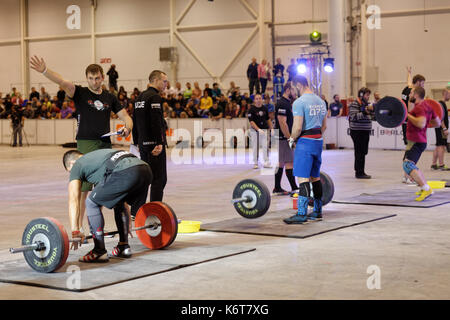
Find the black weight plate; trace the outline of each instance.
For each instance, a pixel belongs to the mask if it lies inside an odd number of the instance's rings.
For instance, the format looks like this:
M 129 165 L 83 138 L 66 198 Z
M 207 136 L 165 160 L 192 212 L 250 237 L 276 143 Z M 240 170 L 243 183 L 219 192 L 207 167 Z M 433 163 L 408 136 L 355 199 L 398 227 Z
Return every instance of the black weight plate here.
M 400 126 L 406 120 L 407 114 L 407 109 L 404 103 L 399 99 L 391 96 L 387 96 L 378 101 L 375 107 L 375 114 L 376 120 L 382 127 L 389 128 L 394 128 Z
M 324 206 L 330 203 L 333 198 L 335 189 L 334 190 L 334 185 L 333 181 L 329 175 L 322 171 L 320 173 L 320 178 L 322 186 L 322 205 Z M 311 197 L 309 201 L 309 206 L 312 207 L 314 206 L 314 201 L 312 197 Z M 311 191 L 312 189 L 312 184 L 311 186 Z
M 22 239 L 22 245 L 30 245 L 37 241 L 45 242 L 46 249 L 42 251 L 27 251 L 23 252 L 24 257 L 29 266 L 38 272 L 47 273 L 55 271 L 62 266 L 67 258 L 68 248 L 69 243 L 67 238 L 67 234 L 63 234 L 57 224 L 46 218 L 37 218 L 28 223 L 24 231 Z
M 232 197 L 235 199 L 241 198 L 246 196 L 250 196 L 252 198 L 252 202 L 247 203 L 241 202 L 234 203 L 234 206 L 237 212 L 242 216 L 246 218 L 251 219 L 257 218 L 263 216 L 268 210 L 270 206 L 271 198 L 269 190 L 266 185 L 262 182 L 258 180 L 254 179 L 245 179 L 238 183 L 234 189 Z

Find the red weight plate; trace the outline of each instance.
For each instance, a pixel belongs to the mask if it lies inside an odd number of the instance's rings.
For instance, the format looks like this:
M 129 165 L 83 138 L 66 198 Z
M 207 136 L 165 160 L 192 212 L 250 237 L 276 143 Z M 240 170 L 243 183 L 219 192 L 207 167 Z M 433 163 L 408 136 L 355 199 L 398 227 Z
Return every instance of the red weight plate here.
M 68 236 L 66 231 L 63 225 L 57 220 L 53 218 L 49 217 L 45 217 L 45 219 L 47 219 L 53 222 L 59 229 L 64 242 L 64 251 L 63 256 L 59 265 L 56 267 L 54 271 L 56 271 L 60 268 L 66 263 L 69 253 L 70 249 L 70 245 Z
M 172 243 L 177 234 L 178 221 L 172 210 L 168 206 L 161 202 L 150 202 L 143 205 L 137 212 L 135 222 L 135 228 L 143 227 L 158 220 L 161 225 L 159 231 L 148 228 L 135 231 L 138 237 L 143 245 L 152 250 L 164 248 Z
M 437 101 L 432 99 L 425 99 L 426 103 L 430 106 L 432 107 L 432 108 L 435 112 L 438 117 L 442 120 L 444 116 L 444 111 L 441 104 Z M 429 127 L 431 127 L 429 123 L 428 126 Z

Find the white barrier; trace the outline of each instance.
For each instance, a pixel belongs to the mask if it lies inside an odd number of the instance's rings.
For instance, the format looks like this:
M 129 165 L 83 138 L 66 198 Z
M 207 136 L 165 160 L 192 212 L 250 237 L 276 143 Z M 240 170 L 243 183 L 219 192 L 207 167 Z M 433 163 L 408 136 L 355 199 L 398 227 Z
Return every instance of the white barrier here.
M 240 131 L 249 129 L 249 122 L 245 117 L 236 119 L 222 119 L 218 121 L 213 121 L 209 119 L 169 119 L 167 137 L 169 147 L 173 147 L 179 140 L 186 141 L 186 145 L 194 146 L 199 136 L 203 136 L 204 140 L 222 135 L 224 146 L 229 146 L 233 137 L 238 136 Z M 77 124 L 75 119 L 48 120 L 26 119 L 24 129 L 23 143 L 43 145 L 63 144 L 69 142 L 75 142 Z M 373 122 L 369 148 L 376 149 L 404 150 L 402 127 L 390 129 L 383 128 L 378 123 Z M 353 148 L 353 143 L 351 139 L 347 118 L 343 117 L 327 118 L 327 129 L 324 136 L 324 144 L 333 144 L 341 148 Z M 0 144 L 10 144 L 12 131 L 9 119 L 0 119 Z M 435 129 L 427 129 L 428 145 L 427 150 L 435 150 Z M 119 145 L 129 145 L 132 141 L 131 134 L 127 139 L 117 136 L 112 136 L 112 143 Z M 123 126 L 122 120 L 111 120 L 110 126 L 113 132 Z M 231 131 L 236 129 L 236 135 Z

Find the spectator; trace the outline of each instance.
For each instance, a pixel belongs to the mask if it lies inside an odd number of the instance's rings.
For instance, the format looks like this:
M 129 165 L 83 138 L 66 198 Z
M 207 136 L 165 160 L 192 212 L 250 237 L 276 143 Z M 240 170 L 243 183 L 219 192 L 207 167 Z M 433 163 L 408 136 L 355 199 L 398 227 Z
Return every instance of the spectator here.
M 297 73 L 297 65 L 295 61 L 295 59 L 290 59 L 291 62 L 287 69 L 288 77 L 288 82 L 292 81 L 293 77 L 294 78 Z
M 133 91 L 134 96 L 135 94 L 136 100 L 137 98 L 140 94 L 140 93 L 139 89 L 135 87 Z
M 203 90 L 208 92 L 208 96 L 212 98 L 213 98 L 213 92 L 211 88 L 209 87 L 209 83 L 205 83 L 205 87 L 206 88 Z
M 184 110 L 188 117 L 189 118 L 198 118 L 198 110 L 195 104 L 193 99 L 189 99 Z
M 213 102 L 213 104 L 211 108 L 209 110 L 209 117 L 212 119 L 210 120 L 216 121 L 220 120 L 223 116 L 223 110 L 218 106 L 218 102 L 216 101 L 217 102 Z
M 274 78 L 273 83 L 274 96 L 276 97 L 276 101 L 277 100 L 283 95 L 284 79 L 281 72 L 279 71 Z
M 188 114 L 184 111 L 183 110 L 180 114 L 180 118 L 185 119 L 185 118 L 189 118 Z
M 171 85 L 169 81 L 167 82 L 167 86 L 164 90 L 164 91 L 168 97 L 169 96 L 175 94 L 175 88 L 172 86 Z
M 212 95 L 213 99 L 216 99 L 220 97 L 222 93 L 221 94 L 221 89 L 219 87 L 218 83 L 213 83 Z
M 5 118 L 11 114 L 13 105 L 11 99 L 10 94 L 7 94 L 3 100 L 3 104 L 5 109 L 5 115 L 4 113 Z
M 249 89 L 250 95 L 252 95 L 254 91 L 254 90 L 256 86 L 256 93 L 259 94 L 260 92 L 260 86 L 258 74 L 258 65 L 256 61 L 256 58 L 252 58 L 252 61 L 247 70 L 247 78 L 249 82 Z
M 173 110 L 175 107 L 176 100 L 173 94 L 172 94 L 168 95 L 168 96 L 166 100 L 169 105 Z
M 32 87 L 31 90 L 31 92 L 29 96 L 29 100 L 32 100 L 35 96 L 39 101 L 40 96 L 39 92 L 36 91 L 35 87 Z
M 230 87 L 227 92 L 227 96 L 230 97 L 231 97 L 235 96 L 238 91 L 239 91 L 239 87 L 236 87 L 235 82 L 233 81 L 230 82 Z
M 330 105 L 328 112 L 328 117 L 341 117 L 343 113 L 343 106 L 340 100 L 340 98 L 338 94 L 335 94 L 333 97 L 333 101 Z
M 13 86 L 12 91 L 10 95 L 11 99 L 16 96 L 19 92 L 17 90 L 15 86 L 14 88 Z
M 365 158 L 368 153 L 370 134 L 372 129 L 373 107 L 368 104 L 371 92 L 368 88 L 362 87 L 358 93 L 358 99 L 350 104 L 349 109 L 349 117 L 350 135 L 354 144 L 354 155 L 355 159 L 354 162 L 355 178 L 360 179 L 371 179 L 371 176 L 365 173 Z
M 45 87 L 41 87 L 40 100 L 43 101 L 45 100 L 46 97 L 49 101 L 50 100 L 50 96 L 46 91 Z
M 184 110 L 181 105 L 180 102 L 176 102 L 171 115 L 172 118 L 180 118 L 181 113 L 185 111 Z
M 109 89 L 109 93 L 110 93 L 116 97 L 116 98 L 118 97 L 118 93 L 115 87 L 114 86 L 110 86 Z
M 243 99 L 242 98 L 240 106 L 239 104 L 238 106 L 236 102 L 234 102 L 233 107 L 235 107 L 239 109 L 239 115 L 238 117 L 242 118 L 246 118 L 250 107 L 250 104 L 247 103 L 247 100 Z
M 270 81 L 270 64 L 266 62 L 268 61 L 265 59 L 263 59 L 261 63 L 262 64 L 259 64 L 257 69 L 258 71 L 258 77 L 261 87 L 261 93 L 264 94 L 265 94 L 266 89 L 267 85 L 267 82 Z
M 62 105 L 66 97 L 66 93 L 65 92 L 62 88 L 63 87 L 59 86 L 59 89 L 57 93 L 58 106 L 61 107 L 62 107 Z
M 123 108 L 127 108 L 128 104 L 128 102 L 124 94 L 123 93 L 119 93 L 118 98 L 120 104 Z
M 221 107 L 223 111 L 224 109 L 225 111 L 225 108 L 227 104 L 228 100 L 225 96 L 224 94 L 220 94 L 218 100 L 219 107 Z
M 271 99 L 269 95 L 267 93 L 264 97 L 264 105 L 267 109 L 269 113 L 269 118 L 272 122 L 272 125 L 274 128 L 275 124 L 275 106 L 271 103 Z
M 163 112 L 167 112 L 168 115 L 171 115 L 172 113 L 172 109 L 167 102 L 163 102 L 162 107 L 163 105 Z
M 184 109 L 186 103 L 185 102 L 184 97 L 183 99 L 183 95 L 184 94 L 180 93 L 176 96 L 176 102 L 179 102 Z
M 60 114 L 60 119 L 70 119 L 72 116 L 73 112 L 71 108 L 69 106 L 67 101 L 64 101 L 62 104 L 62 108 Z
M 326 99 L 325 95 L 323 94 L 319 97 L 321 97 L 321 99 L 325 102 L 327 111 L 329 110 L 329 105 L 327 100 Z
M 33 101 L 28 101 L 25 110 L 23 112 L 23 116 L 27 119 L 33 119 L 35 115 L 33 114 L 35 113 L 32 106 Z M 35 99 L 36 99 L 36 97 L 32 98 Z
M 136 97 L 133 93 L 132 95 L 131 93 L 130 98 L 128 102 L 133 104 L 133 107 L 136 99 Z
M 180 82 L 176 82 L 175 89 L 175 95 L 183 94 L 183 91 L 181 87 L 181 83 Z
M 11 116 L 10 114 L 12 132 L 13 138 L 13 143 L 12 147 L 16 147 L 17 145 L 17 135 L 19 138 L 19 145 L 21 148 L 22 144 L 22 130 L 24 125 L 24 121 L 25 117 L 23 116 L 23 112 L 20 107 L 16 105 L 12 109 Z
M 110 68 L 107 73 L 107 74 L 109 77 L 109 86 L 112 87 L 117 91 L 117 80 L 119 77 L 119 75 L 116 69 L 116 68 L 115 64 L 112 64 Z M 116 95 L 117 97 L 117 94 Z
M 374 105 L 375 105 L 377 104 L 380 99 L 381 101 L 381 97 L 378 91 L 374 93 Z
M 236 110 L 233 109 L 233 104 L 232 102 L 228 102 L 225 107 L 224 116 L 225 119 L 232 119 L 236 117 L 237 115 Z
M 188 81 L 186 84 L 186 90 L 184 90 L 183 95 L 183 96 L 185 100 L 189 100 L 191 97 L 193 92 L 191 86 L 191 85 Z
M 194 85 L 193 94 L 194 92 L 197 97 L 201 97 L 202 93 L 202 92 L 199 86 L 198 82 L 194 82 Z
M 281 62 L 281 58 L 277 58 L 276 61 L 276 63 L 273 69 L 273 74 L 276 75 L 280 72 L 281 74 L 282 79 L 283 77 L 283 83 L 284 81 L 284 71 L 285 67 L 284 66 Z
M 119 95 L 122 94 L 126 99 L 127 97 L 127 93 L 122 85 L 121 87 L 120 85 L 118 93 Z
M 204 96 L 200 99 L 200 110 L 199 114 L 201 117 L 205 117 L 209 111 L 209 110 L 212 106 L 213 102 L 211 97 L 208 95 L 208 91 L 205 90 L 204 92 Z
M 22 105 L 24 101 L 22 98 L 22 96 L 20 92 L 16 92 L 14 97 L 11 98 L 11 101 L 13 105 Z

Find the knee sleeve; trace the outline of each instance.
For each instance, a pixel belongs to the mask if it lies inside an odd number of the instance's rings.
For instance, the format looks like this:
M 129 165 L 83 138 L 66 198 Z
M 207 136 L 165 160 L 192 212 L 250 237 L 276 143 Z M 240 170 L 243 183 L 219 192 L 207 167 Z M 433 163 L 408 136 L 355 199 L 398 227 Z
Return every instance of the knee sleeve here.
M 409 175 L 414 170 L 418 170 L 418 167 L 411 161 L 405 160 L 403 163 L 403 170 Z
M 123 202 L 121 202 L 114 207 L 114 215 L 117 228 L 119 232 L 119 241 L 122 242 L 127 242 L 128 237 L 128 233 L 129 217 L 127 213 Z
M 100 206 L 91 200 L 90 197 L 87 197 L 85 202 L 86 212 L 87 217 L 94 217 L 100 215 L 102 215 L 101 210 L 101 206 Z
M 309 198 L 311 193 L 311 189 L 310 184 L 309 182 L 304 182 L 299 185 L 299 196 L 305 197 Z
M 321 199 L 323 194 L 322 185 L 321 180 L 319 180 L 312 183 L 312 184 L 314 199 Z

